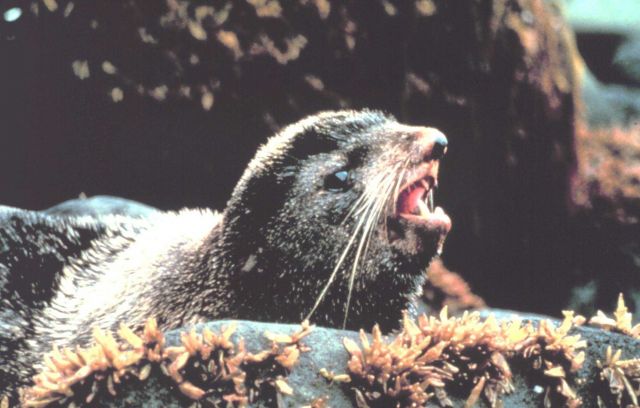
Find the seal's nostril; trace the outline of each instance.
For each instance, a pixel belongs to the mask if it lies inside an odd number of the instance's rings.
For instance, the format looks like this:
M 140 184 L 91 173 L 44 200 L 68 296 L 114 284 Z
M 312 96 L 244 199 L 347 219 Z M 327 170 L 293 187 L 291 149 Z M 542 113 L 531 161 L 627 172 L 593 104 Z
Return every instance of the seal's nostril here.
M 436 128 L 420 127 L 412 135 L 416 138 L 414 143 L 418 150 L 419 157 L 415 160 L 428 162 L 434 160 L 441 160 L 447 151 L 448 144 L 448 140 L 446 136 Z
M 431 152 L 430 159 L 434 159 L 437 160 L 441 159 L 444 155 L 446 151 L 448 145 L 448 141 L 446 137 L 442 134 L 436 135 L 433 143 L 433 147 Z

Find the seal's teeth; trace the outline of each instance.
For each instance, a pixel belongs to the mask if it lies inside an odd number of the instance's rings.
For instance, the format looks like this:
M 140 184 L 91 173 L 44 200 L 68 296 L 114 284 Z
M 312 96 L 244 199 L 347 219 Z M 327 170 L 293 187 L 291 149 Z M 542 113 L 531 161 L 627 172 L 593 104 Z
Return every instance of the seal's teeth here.
M 434 212 L 434 194 L 433 190 L 430 190 L 427 196 L 427 201 L 429 212 Z
M 424 201 L 420 200 L 417 201 L 417 202 L 420 214 L 420 215 L 424 217 L 428 215 L 431 211 L 430 211 L 428 206 Z

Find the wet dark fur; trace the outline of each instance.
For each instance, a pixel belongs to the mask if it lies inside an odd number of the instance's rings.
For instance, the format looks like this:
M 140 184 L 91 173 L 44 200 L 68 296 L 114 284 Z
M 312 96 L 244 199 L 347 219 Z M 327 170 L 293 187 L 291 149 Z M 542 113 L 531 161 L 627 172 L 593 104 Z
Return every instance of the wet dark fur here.
M 422 160 L 404 126 L 377 111 L 323 113 L 286 128 L 261 148 L 237 185 L 222 216 L 203 209 L 172 213 L 154 212 L 146 217 L 109 216 L 65 216 L 0 208 L 0 356 L 0 384 L 18 384 L 25 380 L 52 342 L 67 344 L 86 341 L 93 325 L 114 329 L 121 321 L 136 327 L 147 317 L 156 316 L 164 328 L 174 328 L 202 320 L 233 318 L 298 323 L 309 313 L 331 273 L 350 236 L 356 218 L 344 218 L 367 184 L 398 162 L 411 159 L 411 163 Z M 355 329 L 379 323 L 385 328 L 394 327 L 424 275 L 424 270 L 436 250 L 438 237 L 395 225 L 383 217 L 377 225 L 364 262 L 355 277 L 347 327 Z M 353 257 L 352 249 L 311 320 L 318 325 L 342 326 Z M 349 170 L 351 183 L 347 189 L 327 189 L 327 178 L 339 170 Z M 389 243 L 386 229 L 396 229 L 402 238 Z

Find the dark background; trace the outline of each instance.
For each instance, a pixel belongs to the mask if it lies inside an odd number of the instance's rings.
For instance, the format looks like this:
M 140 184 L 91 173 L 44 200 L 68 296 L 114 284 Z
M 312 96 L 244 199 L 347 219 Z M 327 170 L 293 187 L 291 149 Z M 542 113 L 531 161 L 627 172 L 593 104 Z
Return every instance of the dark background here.
M 87 195 L 108 194 L 138 200 L 163 209 L 199 206 L 222 208 L 233 186 L 258 145 L 271 135 L 277 126 L 268 127 L 256 107 L 264 101 L 256 101 L 269 91 L 263 89 L 252 96 L 250 88 L 234 98 L 233 107 L 215 106 L 215 112 L 204 111 L 196 101 L 173 100 L 160 102 L 152 98 L 125 91 L 125 98 L 115 104 L 107 92 L 118 82 L 100 71 L 101 60 L 125 62 L 148 84 L 171 81 L 173 67 L 159 56 L 160 52 L 146 49 L 136 37 L 136 27 L 142 22 L 157 26 L 154 19 L 166 9 L 163 1 L 147 1 L 148 16 L 123 18 L 129 11 L 125 2 L 96 1 L 94 5 L 76 5 L 68 19 L 61 16 L 65 3 L 61 0 L 56 11 L 51 13 L 40 1 L 38 17 L 28 10 L 32 2 L 15 0 L 1 2 L 0 13 L 17 6 L 25 12 L 16 22 L 0 21 L 0 110 L 1 114 L 0 161 L 0 200 L 3 204 L 32 209 L 42 209 L 83 193 Z M 577 38 L 580 49 L 599 78 L 607 82 L 629 82 L 625 76 L 611 67 L 615 51 L 625 38 L 617 33 L 584 33 Z M 279 126 L 314 112 L 314 106 L 300 108 L 295 111 L 275 97 L 271 109 L 282 117 Z M 379 44 L 373 44 L 380 52 L 380 59 L 402 48 L 406 34 L 392 26 L 391 36 Z M 350 104 L 387 109 L 402 118 L 396 103 L 374 95 L 363 95 L 362 101 L 354 100 Z M 360 94 L 373 93 L 376 87 L 384 90 L 396 75 L 382 72 L 375 81 L 364 84 Z M 81 81 L 73 74 L 72 61 L 89 59 L 92 76 Z M 321 99 L 316 108 L 336 108 L 336 104 Z M 90 22 L 95 19 L 99 22 L 98 29 L 91 29 Z M 366 69 L 373 71 L 379 68 L 372 63 Z M 262 83 L 266 76 L 252 79 Z M 178 42 L 179 34 L 169 32 Z
M 77 20 L 71 22 L 56 15 L 42 15 L 37 18 L 26 12 L 21 19 L 13 23 L 2 22 L 0 77 L 2 124 L 0 144 L 0 200 L 3 204 L 32 209 L 42 209 L 83 193 L 87 195 L 108 194 L 138 200 L 163 209 L 199 206 L 222 208 L 231 189 L 257 145 L 270 134 L 254 122 L 261 118 L 243 117 L 235 122 L 235 134 L 213 133 L 211 122 L 218 119 L 195 103 L 180 101 L 161 103 L 151 98 L 129 93 L 121 103 L 114 103 L 107 93 L 113 82 L 112 78 L 95 74 L 87 80 L 81 81 L 74 75 L 71 64 L 74 60 L 95 56 L 94 61 L 101 61 L 100 54 L 120 54 L 121 58 L 141 47 L 134 43 L 130 50 L 122 49 L 132 43 L 117 35 L 98 33 L 89 28 L 89 16 L 76 16 Z M 143 67 L 143 57 L 135 56 L 133 64 L 144 70 L 153 70 L 152 66 Z M 88 15 L 100 10 L 85 10 Z M 133 33 L 136 27 L 124 27 Z M 99 65 L 93 65 L 93 71 L 99 71 Z M 11 2 L 23 6 L 26 2 Z
M 293 2 L 276 17 L 263 17 L 247 2 L 235 1 L 227 19 L 217 23 L 218 14 L 198 17 L 200 5 L 223 11 L 227 1 L 29 1 L 1 1 L 0 12 L 19 6 L 24 14 L 15 22 L 0 21 L 0 204 L 39 210 L 80 195 L 115 195 L 168 210 L 189 207 L 223 208 L 232 188 L 259 144 L 284 125 L 322 109 L 371 107 L 388 111 L 404 122 L 440 127 L 450 139 L 437 200 L 451 215 L 455 224 L 444 255 L 447 264 L 463 274 L 491 305 L 556 314 L 566 303 L 573 284 L 588 284 L 581 257 L 601 247 L 602 237 L 583 242 L 572 225 L 569 183 L 575 169 L 574 127 L 578 109 L 573 104 L 575 89 L 542 89 L 537 76 L 552 58 L 542 52 L 529 58 L 519 30 L 531 29 L 542 38 L 562 35 L 541 31 L 553 13 L 537 15 L 527 8 L 531 0 L 504 1 L 520 25 L 505 18 L 492 27 L 492 1 L 432 1 L 436 11 L 417 12 L 417 2 L 329 2 L 332 11 L 327 15 L 313 2 Z M 577 40 L 580 51 L 599 82 L 637 88 L 639 80 L 616 64 L 617 50 L 630 39 L 626 32 L 580 27 Z M 299 32 L 307 38 L 299 57 L 283 62 L 257 45 L 265 35 L 284 53 Z M 236 33 L 243 54 L 239 57 L 215 36 L 221 30 Z M 614 280 L 602 296 L 613 302 L 617 291 L 624 289 L 623 281 Z M 90 75 L 82 80 L 71 66 L 79 60 L 88 66 Z M 557 70 L 570 79 L 568 62 L 559 57 Z M 102 67 L 106 60 L 118 68 L 116 73 L 107 73 Z M 211 109 L 201 102 L 208 93 L 215 97 Z M 125 98 L 116 102 L 112 96 L 114 87 L 122 91 Z M 545 286 L 543 299 L 530 288 Z M 543 51 L 554 42 L 542 42 Z

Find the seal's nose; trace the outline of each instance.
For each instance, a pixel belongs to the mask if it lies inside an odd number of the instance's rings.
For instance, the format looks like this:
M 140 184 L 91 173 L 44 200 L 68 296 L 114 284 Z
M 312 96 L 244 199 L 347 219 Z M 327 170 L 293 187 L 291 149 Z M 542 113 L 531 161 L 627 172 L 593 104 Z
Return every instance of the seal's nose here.
M 444 134 L 435 128 L 421 128 L 417 133 L 417 137 L 420 144 L 421 156 L 424 161 L 437 160 L 442 159 L 446 152 L 448 144 L 448 140 Z
M 432 159 L 438 160 L 442 158 L 446 151 L 448 144 L 448 140 L 444 134 L 439 132 L 435 135 L 431 154 Z

